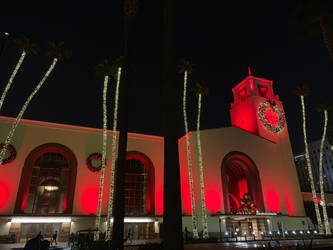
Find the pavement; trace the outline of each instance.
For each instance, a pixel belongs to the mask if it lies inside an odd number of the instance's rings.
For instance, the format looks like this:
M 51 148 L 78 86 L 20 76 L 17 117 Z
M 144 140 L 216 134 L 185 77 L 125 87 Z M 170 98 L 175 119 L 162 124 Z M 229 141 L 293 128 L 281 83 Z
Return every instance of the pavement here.
M 252 241 L 250 242 L 234 242 L 212 243 L 189 244 L 185 244 L 184 247 L 185 250 L 219 250 L 223 249 L 227 250 L 228 249 L 258 249 L 258 247 L 268 247 L 268 242 L 273 246 L 278 246 L 278 243 L 275 241 Z M 333 239 L 317 239 L 312 242 L 313 248 L 321 249 L 319 248 L 333 249 Z M 148 241 L 142 240 L 134 240 L 131 242 L 125 242 L 125 250 L 137 250 L 139 245 L 148 243 Z M 13 243 L 11 244 L 0 244 L 0 250 L 16 250 L 23 249 L 25 244 L 23 243 Z M 285 240 L 283 241 L 279 241 L 280 246 L 296 246 L 298 242 L 298 244 L 303 246 L 303 240 Z M 50 250 L 70 250 L 67 242 L 60 242 L 55 246 L 51 246 Z M 310 240 L 305 240 L 306 247 L 310 244 Z

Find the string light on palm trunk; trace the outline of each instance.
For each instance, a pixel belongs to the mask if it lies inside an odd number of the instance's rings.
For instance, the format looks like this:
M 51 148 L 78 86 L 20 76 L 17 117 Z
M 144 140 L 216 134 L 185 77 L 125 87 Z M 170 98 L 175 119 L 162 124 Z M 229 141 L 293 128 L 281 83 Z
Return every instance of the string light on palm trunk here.
M 199 162 L 200 178 L 201 194 L 202 214 L 203 235 L 203 238 L 208 238 L 208 224 L 207 219 L 206 204 L 205 200 L 204 183 L 203 169 L 202 158 L 201 142 L 200 137 L 200 121 L 201 105 L 202 95 L 200 92 L 198 95 L 198 108 L 197 127 L 197 134 L 198 154 Z
M 21 55 L 17 64 L 11 75 L 3 93 L 0 100 L 0 112 L 3 105 L 5 98 L 7 94 L 18 71 L 21 66 L 26 55 L 26 53 L 24 50 L 21 54 Z
M 310 184 L 312 192 L 313 200 L 315 208 L 316 215 L 319 229 L 319 231 L 322 235 L 323 231 L 323 227 L 321 217 L 319 210 L 319 207 L 317 202 L 317 197 L 314 183 L 311 165 L 311 162 L 309 156 L 309 152 L 307 140 L 306 127 L 306 116 L 305 111 L 304 96 L 302 95 L 300 96 L 301 100 L 302 111 L 303 123 L 303 132 L 304 138 L 305 152 L 305 156 L 307 164 L 308 173 L 310 181 Z
M 320 187 L 321 199 L 320 203 L 322 207 L 324 220 L 325 231 L 327 235 L 330 235 L 331 233 L 329 219 L 327 213 L 326 203 L 325 198 L 324 188 L 323 171 L 323 152 L 324 144 L 326 136 L 327 125 L 328 121 L 328 113 L 326 108 L 324 111 L 324 124 L 323 133 L 320 146 L 320 150 L 319 167 L 319 172 L 320 182 L 319 180 Z
M 193 233 L 193 237 L 197 239 L 198 238 L 199 238 L 197 226 L 197 219 L 195 209 L 194 191 L 193 186 L 192 165 L 190 151 L 190 145 L 188 131 L 188 124 L 186 110 L 186 99 L 187 83 L 187 79 L 188 73 L 186 70 L 184 73 L 184 81 L 183 102 L 183 111 L 184 117 L 185 133 L 186 141 L 187 159 L 188 163 L 189 179 L 190 184 L 191 202 L 191 213 L 192 217 Z
M 21 110 L 15 120 L 8 134 L 4 144 L 5 144 L 1 151 L 0 152 L 0 165 L 2 164 L 7 148 L 10 143 L 12 139 L 16 129 L 24 113 L 30 102 L 41 87 L 48 77 L 53 70 L 58 60 L 57 58 L 54 58 L 52 63 L 40 82 L 38 84 L 31 94 L 29 96 L 23 106 Z
M 106 158 L 107 138 L 107 115 L 106 98 L 108 81 L 109 77 L 105 75 L 104 79 L 103 98 L 103 135 L 102 156 L 102 163 L 100 180 L 99 195 L 98 204 L 97 215 L 95 223 L 95 228 L 96 226 L 97 231 L 95 231 L 94 238 L 95 240 L 99 240 L 99 232 L 101 216 L 101 207 L 103 192 L 104 177 L 105 165 Z
M 110 188 L 109 201 L 108 208 L 107 221 L 106 236 L 106 240 L 110 240 L 110 219 L 112 215 L 113 198 L 114 190 L 114 183 L 115 165 L 116 157 L 117 157 L 116 153 L 116 149 L 117 143 L 116 145 L 117 133 L 117 123 L 118 105 L 119 91 L 119 87 L 121 76 L 121 72 L 122 68 L 118 66 L 117 79 L 115 95 L 114 110 L 113 128 L 112 145 L 111 144 L 112 150 L 111 173 Z

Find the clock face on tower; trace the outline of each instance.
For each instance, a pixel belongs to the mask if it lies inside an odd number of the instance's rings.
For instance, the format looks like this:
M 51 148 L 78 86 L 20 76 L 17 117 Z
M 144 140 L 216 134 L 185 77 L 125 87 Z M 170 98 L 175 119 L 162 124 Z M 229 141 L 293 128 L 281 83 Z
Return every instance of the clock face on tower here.
M 264 102 L 259 105 L 259 109 L 258 111 L 260 120 L 265 127 L 270 131 L 276 133 L 280 131 L 284 128 L 285 124 L 285 117 L 283 112 L 280 108 L 274 101 L 270 100 Z

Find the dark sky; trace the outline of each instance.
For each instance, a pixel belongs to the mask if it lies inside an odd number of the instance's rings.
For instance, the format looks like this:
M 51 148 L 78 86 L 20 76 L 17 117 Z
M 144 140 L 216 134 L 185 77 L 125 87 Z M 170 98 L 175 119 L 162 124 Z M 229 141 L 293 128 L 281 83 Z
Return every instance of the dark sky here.
M 300 39 L 296 37 L 296 28 L 291 20 L 297 4 L 291 4 L 286 1 L 280 5 L 270 1 L 185 1 L 177 1 L 177 58 L 190 58 L 195 65 L 195 72 L 189 77 L 189 84 L 193 85 L 198 80 L 206 82 L 210 89 L 210 95 L 203 101 L 202 116 L 202 129 L 230 126 L 229 109 L 233 100 L 231 88 L 247 76 L 247 68 L 250 64 L 253 75 L 273 80 L 274 93 L 279 95 L 284 104 L 289 130 L 294 152 L 303 151 L 300 107 L 299 100 L 291 93 L 297 83 L 304 82 L 310 86 L 311 94 L 306 101 L 309 111 L 308 116 L 309 140 L 320 138 L 322 131 L 322 116 L 314 110 L 314 106 L 321 98 L 331 98 L 333 87 L 333 67 L 321 37 L 317 36 Z M 44 53 L 48 41 L 64 41 L 72 48 L 73 54 L 71 59 L 59 63 L 45 84 L 33 100 L 23 118 L 52 122 L 102 128 L 102 93 L 103 79 L 96 77 L 92 67 L 107 57 L 118 56 L 122 54 L 123 33 L 122 0 L 113 0 L 105 4 L 89 2 L 89 4 L 65 5 L 58 3 L 43 5 L 14 5 L 3 8 L 0 18 L 2 32 L 8 31 L 12 37 L 22 34 L 36 37 L 42 51 L 36 56 L 28 55 L 17 76 L 4 104 L 1 115 L 16 116 L 28 95 L 41 78 L 51 61 Z M 133 78 L 130 96 L 129 131 L 157 135 L 163 135 L 162 117 L 162 1 L 154 0 L 141 0 L 135 21 L 133 40 Z M 20 54 L 15 44 L 9 42 L 0 60 L 0 83 L 4 88 Z M 188 113 L 191 129 L 195 129 L 196 109 L 196 100 L 193 94 L 189 92 Z M 109 118 L 111 119 L 114 91 L 109 91 Z M 183 135 L 183 124 L 181 118 L 179 135 Z M 178 78 L 181 92 L 182 87 L 182 75 Z M 115 87 L 112 80 L 110 88 Z M 178 101 L 181 103 L 181 93 Z

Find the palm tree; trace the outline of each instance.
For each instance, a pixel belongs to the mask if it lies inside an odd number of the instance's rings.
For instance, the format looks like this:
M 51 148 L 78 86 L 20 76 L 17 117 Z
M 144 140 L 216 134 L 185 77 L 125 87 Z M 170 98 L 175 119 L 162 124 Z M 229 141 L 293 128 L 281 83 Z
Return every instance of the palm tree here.
M 116 184 L 115 189 L 115 198 L 113 212 L 114 210 L 114 219 L 112 235 L 112 249 L 123 249 L 124 220 L 125 211 L 124 192 L 124 185 L 126 165 L 127 142 L 128 124 L 128 111 L 129 93 L 131 78 L 131 61 L 132 25 L 138 5 L 138 0 L 124 0 L 124 60 L 123 73 L 124 79 L 123 83 L 120 87 L 119 120 L 119 146 L 117 162 L 117 166 L 115 174 L 115 180 Z
M 328 1 L 309 0 L 305 1 L 299 1 L 295 15 L 295 19 L 298 25 L 298 32 L 301 36 L 308 35 L 321 35 L 328 51 L 329 56 L 333 61 L 333 26 L 331 18 L 331 14 L 333 10 L 333 1 Z
M 7 84 L 4 91 L 3 92 L 0 101 L 0 112 L 3 105 L 6 96 L 18 71 L 21 66 L 26 55 L 27 54 L 31 53 L 32 54 L 36 54 L 38 50 L 38 46 L 37 45 L 32 38 L 27 37 L 25 36 L 21 36 L 23 37 L 14 40 L 19 46 L 21 51 L 21 55 L 16 65 L 14 70 L 11 75 Z
M 163 75 L 163 108 L 164 152 L 164 175 L 163 218 L 163 239 L 164 249 L 169 250 L 184 250 L 182 227 L 181 193 L 180 180 L 179 154 L 178 147 L 178 108 L 177 103 L 178 85 L 176 80 L 175 37 L 175 0 L 163 0 L 163 29 L 164 33 L 163 38 L 163 62 L 164 66 Z
M 209 91 L 208 87 L 203 83 L 198 82 L 195 86 L 194 90 L 196 94 L 198 97 L 198 106 L 197 127 L 197 135 L 198 155 L 199 163 L 200 177 L 201 197 L 202 220 L 203 232 L 203 238 L 208 238 L 208 228 L 207 215 L 205 198 L 204 185 L 203 167 L 202 160 L 201 140 L 200 139 L 200 122 L 201 104 L 202 96 L 204 95 L 208 95 Z
M 49 49 L 47 52 L 48 55 L 53 57 L 53 60 L 51 64 L 41 80 L 40 81 L 27 99 L 15 120 L 9 132 L 5 141 L 4 146 L 0 152 L 0 165 L 2 164 L 7 148 L 8 145 L 11 141 L 15 131 L 24 113 L 30 102 L 35 95 L 41 87 L 53 70 L 57 62 L 67 58 L 70 56 L 71 52 L 65 45 L 64 42 L 57 42 L 59 43 L 51 42 L 53 43 L 49 43 Z
M 328 120 L 328 111 L 331 107 L 331 105 L 327 102 L 323 101 L 317 105 L 317 111 L 322 112 L 324 112 L 324 124 L 323 133 L 320 146 L 319 170 L 319 174 L 320 182 L 319 180 L 320 188 L 322 205 L 324 221 L 325 229 L 325 231 L 327 235 L 331 234 L 329 221 L 327 213 L 325 197 L 324 189 L 323 170 L 322 162 L 323 160 L 323 150 L 324 144 L 326 137 L 327 126 Z
M 110 182 L 108 210 L 107 217 L 106 238 L 106 240 L 110 240 L 110 224 L 112 213 L 113 200 L 114 190 L 114 177 L 115 169 L 116 151 L 117 125 L 118 105 L 119 91 L 119 87 L 121 75 L 123 57 L 119 57 L 113 62 L 112 69 L 112 75 L 116 81 L 116 86 L 115 97 L 114 106 L 113 123 L 113 127 L 112 131 L 113 131 L 111 150 L 112 154 L 111 169 L 111 178 Z
M 189 179 L 190 186 L 191 204 L 191 211 L 193 230 L 193 236 L 195 239 L 199 238 L 197 224 L 197 218 L 195 208 L 194 190 L 193 186 L 192 165 L 190 151 L 190 147 L 188 129 L 188 125 L 186 109 L 186 101 L 187 85 L 187 81 L 188 75 L 192 73 L 193 71 L 193 65 L 191 61 L 187 60 L 184 59 L 178 67 L 179 69 L 179 73 L 185 74 L 184 75 L 184 80 L 183 101 L 183 113 L 184 117 L 185 135 L 186 139 L 187 159 L 188 163 Z
M 321 218 L 319 208 L 317 201 L 317 196 L 312 173 L 311 163 L 309 155 L 309 151 L 308 147 L 306 129 L 306 117 L 305 110 L 304 97 L 308 95 L 309 94 L 309 90 L 308 86 L 304 84 L 300 84 L 300 85 L 296 87 L 295 92 L 296 95 L 300 97 L 301 101 L 302 110 L 303 124 L 304 146 L 305 144 L 305 154 L 310 183 L 313 199 L 314 204 L 316 213 L 317 221 L 319 229 L 319 233 L 323 234 L 323 227 Z
M 99 232 L 101 216 L 101 206 L 103 193 L 104 175 L 106 159 L 107 136 L 107 111 L 106 100 L 108 83 L 110 74 L 111 74 L 111 64 L 109 60 L 105 59 L 104 61 L 99 64 L 95 66 L 95 71 L 98 76 L 104 77 L 103 98 L 103 137 L 102 154 L 102 158 L 101 173 L 100 180 L 99 195 L 98 204 L 97 215 L 95 223 L 95 227 L 98 231 L 95 231 L 94 238 L 95 240 L 99 240 Z

